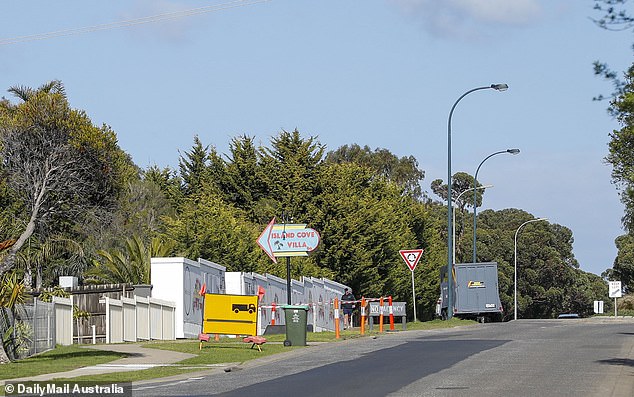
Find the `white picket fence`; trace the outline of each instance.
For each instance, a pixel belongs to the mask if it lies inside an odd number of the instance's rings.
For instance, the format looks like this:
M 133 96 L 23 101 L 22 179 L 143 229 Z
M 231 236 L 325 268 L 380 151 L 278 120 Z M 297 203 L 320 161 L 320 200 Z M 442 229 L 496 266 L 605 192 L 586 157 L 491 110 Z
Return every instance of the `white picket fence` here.
M 146 298 L 135 296 L 134 299 L 126 298 L 119 300 L 106 297 L 104 301 L 106 308 L 106 343 L 113 343 L 134 342 L 144 340 L 176 340 L 175 319 L 176 303 L 153 298 Z

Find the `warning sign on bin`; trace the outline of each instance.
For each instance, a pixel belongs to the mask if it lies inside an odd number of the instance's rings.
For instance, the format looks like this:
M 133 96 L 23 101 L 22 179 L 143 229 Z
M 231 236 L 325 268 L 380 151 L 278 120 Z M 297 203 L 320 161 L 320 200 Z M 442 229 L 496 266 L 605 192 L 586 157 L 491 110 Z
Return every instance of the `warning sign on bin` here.
M 214 334 L 245 335 L 257 335 L 257 309 L 258 299 L 257 295 L 252 296 L 242 295 L 205 294 L 203 317 L 203 333 Z

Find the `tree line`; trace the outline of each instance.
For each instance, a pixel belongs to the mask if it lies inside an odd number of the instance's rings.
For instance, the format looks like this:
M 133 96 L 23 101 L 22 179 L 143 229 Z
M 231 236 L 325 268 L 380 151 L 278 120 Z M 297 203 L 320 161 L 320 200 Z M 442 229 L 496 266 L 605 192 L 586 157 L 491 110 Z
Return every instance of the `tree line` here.
M 33 289 L 54 286 L 59 275 L 74 275 L 84 282 L 150 282 L 149 257 L 173 255 L 208 259 L 226 266 L 228 271 L 269 273 L 285 278 L 285 264 L 274 264 L 256 244 L 257 237 L 272 218 L 289 223 L 305 223 L 320 232 L 322 239 L 319 249 L 308 257 L 292 258 L 292 276 L 327 277 L 351 286 L 357 294 L 372 297 L 387 295 L 411 303 L 410 271 L 397 253 L 401 249 L 424 248 L 422 259 L 415 272 L 417 318 L 432 319 L 439 294 L 439 268 L 446 266 L 446 205 L 420 189 L 424 173 L 413 156 L 398 157 L 386 149 L 349 144 L 331 151 L 314 136 L 306 136 L 298 131 L 279 131 L 267 145 L 256 145 L 255 137 L 243 135 L 231 139 L 228 154 L 219 154 L 215 147 L 194 136 L 193 146 L 178 157 L 178 169 L 153 167 L 141 170 L 119 146 L 114 131 L 106 125 L 94 126 L 84 111 L 70 108 L 62 82 L 54 81 L 37 88 L 11 87 L 16 103 L 4 98 L 0 103 L 0 240 L 4 247 L 0 261 L 1 273 L 15 272 Z M 581 271 L 572 251 L 573 231 L 561 225 L 539 222 L 525 226 L 518 241 L 518 304 L 521 317 L 551 318 L 562 312 L 591 313 L 593 300 L 608 300 L 605 282 L 598 276 Z M 488 210 L 478 213 L 478 260 L 499 262 L 501 298 L 507 313 L 513 312 L 513 236 L 517 227 L 534 216 L 518 208 L 498 211 Z M 469 209 L 474 205 L 470 200 L 456 204 L 456 234 L 457 262 L 471 262 L 472 236 Z M 473 185 L 473 176 L 459 172 L 454 177 L 456 196 Z M 433 191 L 443 200 L 442 181 L 435 181 Z M 477 204 L 481 203 L 483 192 L 479 190 Z

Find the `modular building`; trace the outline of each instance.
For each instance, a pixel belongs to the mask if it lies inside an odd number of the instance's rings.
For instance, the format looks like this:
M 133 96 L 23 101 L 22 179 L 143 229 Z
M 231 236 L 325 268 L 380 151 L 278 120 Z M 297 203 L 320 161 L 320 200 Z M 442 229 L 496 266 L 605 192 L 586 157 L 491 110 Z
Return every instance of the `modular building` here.
M 210 261 L 200 258 L 196 261 L 181 257 L 171 258 L 151 258 L 151 269 L 152 297 L 176 303 L 175 318 L 175 330 L 176 338 L 193 338 L 198 336 L 202 328 L 203 307 L 204 303 L 203 298 L 200 293 L 204 285 L 206 293 L 225 294 L 225 267 Z
M 225 276 L 226 282 L 226 293 L 231 294 L 256 295 L 260 287 L 264 293 L 259 303 L 259 334 L 263 333 L 267 326 L 273 324 L 273 318 L 275 325 L 284 325 L 286 320 L 281 306 L 287 305 L 287 285 L 286 280 L 269 274 L 263 276 L 256 273 L 232 272 L 227 272 Z M 303 277 L 300 281 L 291 279 L 291 304 L 296 305 L 308 305 L 307 322 L 315 332 L 335 330 L 333 298 L 341 298 L 346 286 L 328 279 L 307 277 Z M 343 321 L 342 315 L 339 322 Z M 276 311 L 272 310 L 275 305 Z

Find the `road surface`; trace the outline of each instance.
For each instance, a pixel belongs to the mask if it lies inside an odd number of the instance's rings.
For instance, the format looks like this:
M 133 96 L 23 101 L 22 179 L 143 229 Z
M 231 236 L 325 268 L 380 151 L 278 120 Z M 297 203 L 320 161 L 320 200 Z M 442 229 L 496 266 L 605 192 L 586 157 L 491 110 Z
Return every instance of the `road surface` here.
M 401 332 L 310 347 L 256 360 L 227 372 L 178 381 L 151 383 L 133 386 L 134 396 L 303 396 L 344 396 L 349 397 L 396 396 L 602 396 L 634 397 L 634 319 L 605 319 L 521 320 L 505 323 L 482 324 L 446 330 Z

